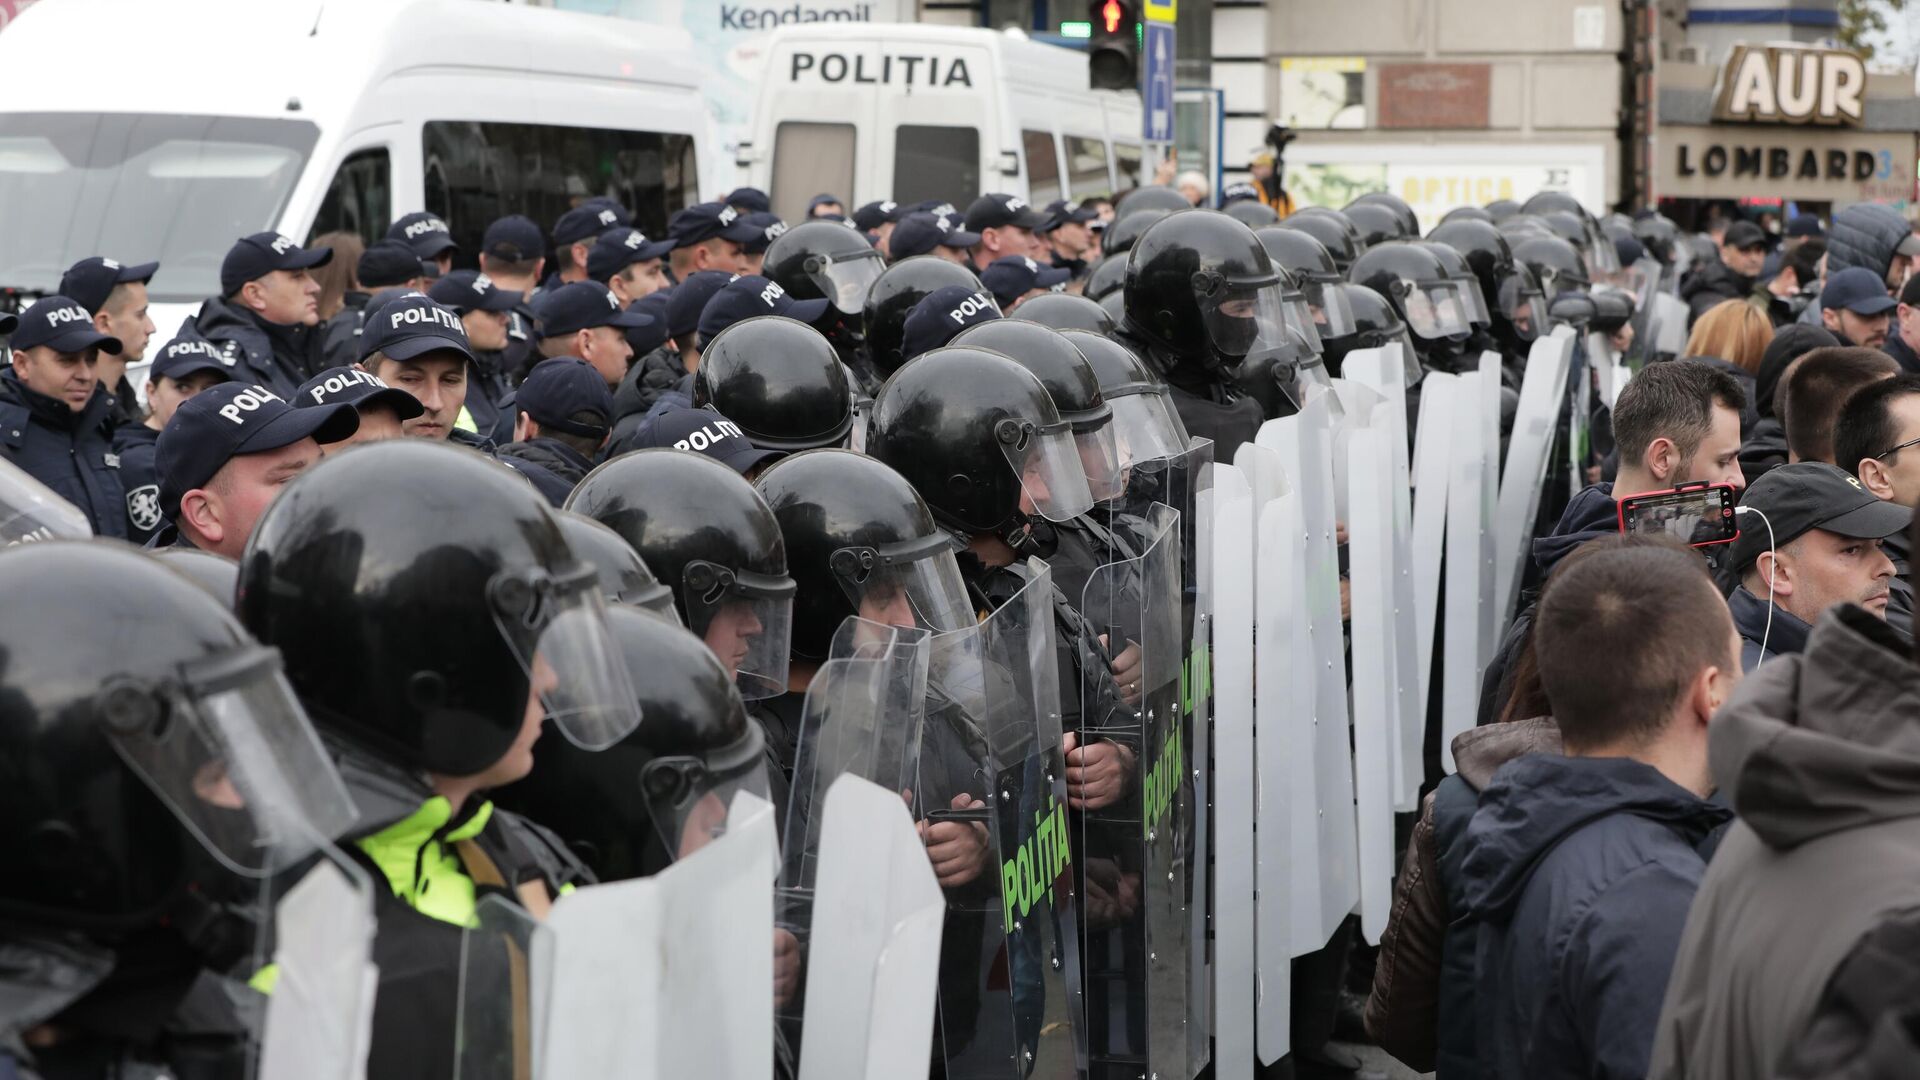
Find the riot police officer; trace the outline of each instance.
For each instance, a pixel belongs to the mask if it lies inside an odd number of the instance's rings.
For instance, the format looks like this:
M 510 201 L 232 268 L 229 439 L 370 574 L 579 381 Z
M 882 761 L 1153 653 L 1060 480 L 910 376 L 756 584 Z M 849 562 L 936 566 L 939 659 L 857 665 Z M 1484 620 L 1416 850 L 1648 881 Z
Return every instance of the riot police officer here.
M 1308 207 L 1291 214 L 1280 223 L 1279 228 L 1306 232 L 1320 242 L 1326 248 L 1338 271 L 1344 275 L 1365 246 L 1356 227 L 1340 212 L 1324 208 Z
M 887 267 L 884 257 L 859 231 L 834 222 L 812 221 L 794 226 L 774 240 L 767 250 L 760 274 L 777 283 L 796 301 L 827 299 L 837 317 L 819 322 L 822 331 L 841 359 L 858 373 L 865 362 L 862 352 L 861 319 L 868 293 Z M 877 383 L 868 372 L 860 381 Z
M 1546 329 L 1545 300 L 1531 268 L 1515 260 L 1506 238 L 1489 222 L 1467 218 L 1444 221 L 1428 237 L 1459 252 L 1478 279 L 1489 309 L 1492 334 L 1510 366 L 1519 367 L 1534 339 Z
M 1417 243 L 1389 242 L 1370 247 L 1356 260 L 1348 275 L 1353 283 L 1367 287 L 1385 299 L 1411 331 L 1420 363 L 1429 368 L 1444 367 L 1451 357 L 1456 365 L 1460 346 L 1470 337 L 1471 325 L 1467 303 L 1460 286 L 1433 251 Z M 1409 386 L 1417 379 L 1417 372 L 1409 368 Z
M 1110 334 L 1117 326 L 1116 321 L 1094 300 L 1070 293 L 1050 293 L 1030 298 L 1019 306 L 1017 314 L 1009 313 L 1012 318 L 1035 323 L 1058 330 L 1079 329 L 1101 334 Z
M 626 604 L 642 608 L 672 623 L 680 622 L 671 590 L 656 577 L 638 554 L 619 534 L 594 519 L 573 511 L 559 510 L 556 517 L 572 551 L 595 568 L 605 597 L 611 604 Z
M 693 378 L 692 399 L 695 408 L 710 408 L 741 428 L 742 433 L 759 448 L 790 452 L 847 445 L 854 420 L 851 375 L 825 337 L 811 327 L 790 318 L 770 314 L 746 319 L 724 329 L 704 348 Z M 820 226 L 847 231 L 843 226 L 822 222 Z
M 965 287 L 969 292 L 980 290 L 982 284 L 972 270 L 931 256 L 915 256 L 895 262 L 874 283 L 868 293 L 863 309 L 862 321 L 868 356 L 874 375 L 883 381 L 906 362 L 902 351 L 906 319 L 920 301 L 937 290 L 951 286 Z

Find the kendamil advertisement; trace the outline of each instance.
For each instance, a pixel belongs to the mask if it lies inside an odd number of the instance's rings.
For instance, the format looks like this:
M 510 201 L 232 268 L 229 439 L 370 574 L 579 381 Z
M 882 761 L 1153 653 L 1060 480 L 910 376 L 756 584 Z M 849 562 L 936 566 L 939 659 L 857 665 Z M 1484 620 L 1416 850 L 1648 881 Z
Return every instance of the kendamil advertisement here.
M 861 23 L 906 21 L 912 14 L 912 0 L 864 0 L 856 3 L 812 2 L 760 3 L 723 0 L 554 0 L 554 6 L 566 10 L 621 17 L 652 24 L 681 27 L 692 36 L 695 60 L 713 74 L 703 87 L 727 154 L 732 156 L 747 133 L 764 55 L 761 45 L 769 33 L 785 26 L 830 22 Z

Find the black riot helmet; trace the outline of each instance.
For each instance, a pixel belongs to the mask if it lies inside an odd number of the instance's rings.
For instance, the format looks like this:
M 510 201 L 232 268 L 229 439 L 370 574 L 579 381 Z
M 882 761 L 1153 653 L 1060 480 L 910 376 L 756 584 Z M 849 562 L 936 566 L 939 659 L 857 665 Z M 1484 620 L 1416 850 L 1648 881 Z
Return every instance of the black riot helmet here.
M 353 825 L 354 805 L 282 676 L 279 654 L 254 642 L 227 608 L 190 579 L 124 545 L 85 541 L 51 541 L 20 545 L 0 557 L 0 745 L 0 854 L 8 868 L 0 887 L 0 917 L 10 929 L 89 934 L 104 939 L 153 925 L 213 856 L 232 871 L 254 876 L 280 871 Z
M 1510 199 L 1498 199 L 1485 204 L 1484 208 L 1489 215 L 1491 220 L 1497 225 L 1508 219 L 1521 214 L 1520 204 Z
M 1353 312 L 1356 328 L 1354 333 L 1327 341 L 1323 359 L 1328 369 L 1337 376 L 1342 371 L 1345 358 L 1351 352 L 1359 349 L 1380 348 L 1397 341 L 1402 347 L 1404 361 L 1410 365 L 1417 363 L 1412 341 L 1406 326 L 1393 305 L 1376 291 L 1361 285 L 1350 284 L 1345 287 L 1349 306 Z
M 887 268 L 869 290 L 863 312 L 864 335 L 874 368 L 882 378 L 890 375 L 905 362 L 902 352 L 905 319 L 920 300 L 941 288 L 955 285 L 976 291 L 982 288 L 978 277 L 968 268 L 933 255 L 923 255 L 900 260 Z
M 1321 208 L 1307 208 L 1290 215 L 1279 224 L 1279 228 L 1304 232 L 1316 239 L 1325 247 L 1339 272 L 1344 275 L 1364 246 L 1360 239 L 1359 231 L 1352 222 L 1338 212 Z
M 950 536 L 940 529 L 923 499 L 904 476 L 874 457 L 841 449 L 801 453 L 777 462 L 759 477 L 755 485 L 780 524 L 797 588 L 792 649 L 800 659 L 826 661 L 839 626 L 851 616 L 896 626 L 916 626 L 937 632 L 960 630 L 975 623 L 973 609 L 961 580 Z
M 1430 240 L 1418 242 L 1438 259 L 1450 278 L 1456 282 L 1470 322 L 1474 327 L 1485 329 L 1491 327 L 1491 316 L 1486 298 L 1475 273 L 1458 251 L 1446 244 Z
M 637 551 L 650 569 L 670 588 L 686 626 L 702 637 L 735 675 L 745 698 L 761 698 L 786 693 L 788 642 L 794 583 L 787 573 L 784 544 L 770 510 L 736 470 L 705 454 L 673 448 L 650 448 L 621 455 L 593 469 L 575 488 L 565 506 L 609 526 Z
M 1350 312 L 1346 306 L 1344 289 L 1345 275 L 1323 244 L 1306 230 L 1269 227 L 1256 230 L 1256 235 L 1274 263 L 1292 276 L 1306 303 L 1321 339 L 1348 334 L 1354 329 Z
M 1063 419 L 1040 379 L 1005 355 L 981 348 L 950 346 L 926 353 L 890 378 L 873 404 L 866 452 L 896 469 L 918 490 L 940 522 L 967 536 L 991 534 L 1017 538 L 1033 516 L 1064 522 L 1089 510 L 1093 504 L 1068 421 Z
M 1602 230 L 1598 219 L 1572 195 L 1563 191 L 1543 191 L 1535 194 L 1522 204 L 1522 213 L 1544 217 L 1551 227 L 1576 247 L 1594 270 L 1611 274 L 1620 269 L 1616 252 Z M 1566 235 L 1564 222 L 1553 218 L 1558 214 L 1566 214 L 1579 224 L 1579 236 Z
M 1250 356 L 1233 371 L 1234 384 L 1261 405 L 1265 419 L 1276 419 L 1297 414 L 1303 403 L 1297 396 L 1301 387 L 1299 364 L 1281 360 L 1281 353 L 1268 351 Z M 1303 340 L 1296 343 L 1295 355 L 1310 355 Z M 1298 338 L 1297 332 L 1288 327 L 1285 332 Z
M 1128 259 L 1126 255 L 1107 256 L 1094 265 L 1083 290 L 1083 297 L 1097 302 L 1104 302 L 1109 295 L 1119 295 L 1124 289 Z M 1035 296 L 1036 300 L 1045 298 Z
M 1420 227 L 1418 216 L 1404 199 L 1391 193 L 1383 191 L 1375 191 L 1362 194 L 1351 201 L 1346 210 L 1356 205 L 1375 205 L 1384 206 L 1393 211 L 1399 223 L 1404 238 L 1419 237 Z
M 588 747 L 605 746 L 639 723 L 623 673 L 611 661 L 598 574 L 574 554 L 545 500 L 517 475 L 481 455 L 441 443 L 401 438 L 329 456 L 288 485 L 259 520 L 241 562 L 237 612 L 257 638 L 285 653 L 289 678 L 318 725 L 403 768 L 453 776 L 474 776 L 501 760 L 521 734 L 528 710 L 537 657 L 552 679 L 543 678 L 539 696 L 567 736 Z
M 1449 210 L 1441 219 L 1440 225 L 1445 225 L 1456 221 L 1465 220 L 1477 221 L 1492 224 L 1493 216 L 1485 209 L 1469 205 L 1462 205 Z
M 1046 388 L 1062 418 L 1071 426 L 1074 441 L 1093 499 L 1103 502 L 1118 494 L 1122 479 L 1111 407 L 1104 399 L 1094 370 L 1075 345 L 1061 333 L 1038 324 L 1005 319 L 975 325 L 956 336 L 950 344 L 994 350 L 1009 357 L 1037 376 Z
M 1149 208 L 1135 213 L 1124 219 L 1117 218 L 1102 232 L 1100 241 L 1103 257 L 1108 259 L 1129 252 L 1141 236 L 1151 227 L 1172 214 L 1180 211 Z
M 1585 292 L 1590 290 L 1591 280 L 1585 260 L 1574 246 L 1556 235 L 1531 235 L 1512 242 L 1514 259 L 1532 270 L 1548 300 L 1564 292 L 1572 291 Z
M 1632 232 L 1646 250 L 1665 266 L 1670 266 L 1674 263 L 1676 245 L 1679 238 L 1679 229 L 1671 219 L 1656 213 L 1637 219 L 1632 226 Z
M 1530 342 L 1542 332 L 1546 323 L 1545 301 L 1537 279 L 1530 268 L 1514 259 L 1506 238 L 1490 223 L 1475 220 L 1460 219 L 1445 222 L 1428 235 L 1431 242 L 1444 244 L 1460 254 L 1477 278 L 1493 319 L 1493 330 L 1507 344 L 1515 346 Z
M 1358 229 L 1362 243 L 1368 248 L 1385 243 L 1410 239 L 1418 236 L 1418 229 L 1409 229 L 1394 208 L 1378 203 L 1353 203 L 1341 211 Z
M 1105 334 L 1113 331 L 1117 325 L 1095 299 L 1064 293 L 1044 293 L 1025 300 L 1007 318 L 1035 323 L 1058 330 L 1079 329 Z M 1121 266 L 1120 284 L 1124 284 L 1124 265 Z
M 1229 204 L 1222 208 L 1223 212 L 1255 229 L 1276 224 L 1280 219 L 1278 213 L 1271 207 L 1254 199 L 1243 199 Z
M 712 837 L 735 793 L 747 791 L 765 800 L 769 793 L 763 731 L 748 718 L 727 670 L 700 639 L 674 623 L 638 609 L 617 607 L 607 614 L 618 661 L 627 673 L 646 722 L 611 747 L 588 754 L 547 733 L 535 746 L 533 773 L 493 795 L 499 805 L 536 820 L 553 832 L 604 881 L 655 875 Z
M 853 421 L 852 393 L 844 365 L 827 339 L 809 325 L 781 316 L 759 316 L 735 323 L 714 337 L 702 351 L 693 379 L 692 400 L 695 407 L 710 407 L 738 426 L 754 445 L 763 449 L 794 451 L 846 444 Z M 829 227 L 849 231 L 836 223 L 821 222 Z
M 1190 209 L 1192 205 L 1185 195 L 1168 186 L 1160 185 L 1151 185 L 1137 188 L 1121 197 L 1114 207 L 1114 220 L 1109 227 L 1134 214 L 1149 210 L 1161 210 L 1172 212 Z
M 556 511 L 557 519 L 575 556 L 594 567 L 604 596 L 609 603 L 642 607 L 670 621 L 680 622 L 671 590 L 658 579 L 635 550 L 617 533 L 597 520 L 573 511 Z
M 190 547 L 170 545 L 156 548 L 148 553 L 173 569 L 198 583 L 230 610 L 237 593 L 238 565 L 235 561 L 215 553 Z
M 1173 458 L 1185 452 L 1190 438 L 1171 400 L 1171 389 L 1128 347 L 1110 337 L 1086 331 L 1070 330 L 1061 332 L 1077 348 L 1093 370 L 1104 400 L 1113 411 L 1120 463 L 1124 469 L 1146 460 Z
M 800 223 L 786 230 L 767 248 L 761 274 L 781 285 L 794 300 L 827 299 L 843 316 L 861 315 L 868 292 L 885 268 L 884 258 L 858 230 L 834 221 L 816 220 Z
M 1151 344 L 1173 361 L 1205 370 L 1228 369 L 1256 351 L 1271 350 L 1288 354 L 1282 361 L 1300 361 L 1294 352 L 1301 340 L 1317 352 L 1318 340 L 1304 299 L 1283 271 L 1276 269 L 1257 237 L 1243 224 L 1215 211 L 1194 210 L 1163 219 L 1143 235 L 1130 254 L 1124 300 L 1126 331 Z M 1284 332 L 1289 326 L 1300 332 L 1298 339 Z
M 1470 317 L 1460 287 L 1431 250 L 1419 243 L 1391 242 L 1368 248 L 1355 263 L 1349 274 L 1351 282 L 1368 287 L 1386 299 L 1418 339 L 1426 341 L 1463 340 L 1470 332 Z

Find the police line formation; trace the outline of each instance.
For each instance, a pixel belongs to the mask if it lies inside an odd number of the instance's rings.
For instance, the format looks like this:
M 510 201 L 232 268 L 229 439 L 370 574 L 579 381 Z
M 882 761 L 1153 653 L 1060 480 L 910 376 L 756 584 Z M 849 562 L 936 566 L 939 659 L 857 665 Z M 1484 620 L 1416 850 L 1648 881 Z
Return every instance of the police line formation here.
M 1598 219 L 1562 193 L 1452 212 L 1423 238 L 1408 206 L 1385 193 L 1278 217 L 1250 187 L 1216 211 L 1152 186 L 1107 203 L 845 206 L 826 194 L 790 229 L 752 189 L 681 210 L 655 241 L 610 200 L 585 200 L 550 229 L 508 216 L 462 253 L 439 218 L 409 213 L 377 244 L 241 237 L 221 265 L 221 291 L 149 358 L 143 265 L 90 257 L 1 329 L 12 355 L 0 378 L 0 596 L 5 1069 L 20 1076 L 511 1077 L 1229 1077 L 1284 1060 L 1301 1076 L 1352 1072 L 1331 1038 L 1349 968 L 1373 967 L 1366 1031 L 1405 1063 L 1446 1076 L 1783 1076 L 1911 1074 L 1917 766 L 1905 531 L 1920 492 L 1915 237 L 1899 216 L 1866 205 L 1777 239 L 1740 220 L 1692 237 L 1658 214 Z

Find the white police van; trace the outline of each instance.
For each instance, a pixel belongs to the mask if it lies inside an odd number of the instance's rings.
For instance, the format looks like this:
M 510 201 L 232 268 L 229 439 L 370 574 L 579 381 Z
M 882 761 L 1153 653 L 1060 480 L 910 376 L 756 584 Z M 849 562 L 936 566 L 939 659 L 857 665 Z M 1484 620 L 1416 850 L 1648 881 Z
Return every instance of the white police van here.
M 715 142 L 685 32 L 615 18 L 472 0 L 60 0 L 27 9 L 0 37 L 0 288 L 50 293 L 68 265 L 89 254 L 162 264 L 150 287 L 159 334 L 146 352 L 152 357 L 202 299 L 219 293 L 218 266 L 235 238 L 267 228 L 302 240 L 338 229 L 376 240 L 393 218 L 423 208 L 445 219 L 471 261 L 487 222 L 505 213 L 526 213 L 545 228 L 582 198 L 609 194 L 634 210 L 637 224 L 653 234 L 703 187 L 718 189 L 733 167 L 708 150 Z
M 1085 53 L 1032 41 L 1020 33 L 921 24 L 832 22 L 779 28 L 760 45 L 764 67 L 750 135 L 737 154 L 746 182 L 769 191 L 776 214 L 797 220 L 815 193 L 834 193 L 857 204 L 886 197 L 905 204 L 939 197 L 962 207 L 986 191 L 1018 194 L 1038 206 L 1057 198 L 1108 194 L 1137 185 L 1142 167 L 1141 112 L 1137 94 L 1090 90 Z

